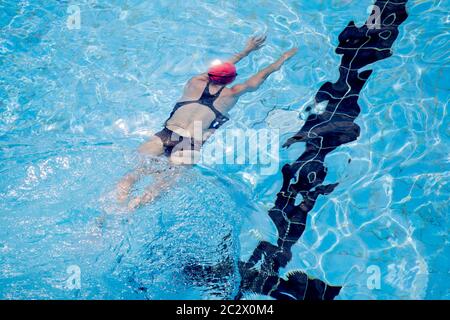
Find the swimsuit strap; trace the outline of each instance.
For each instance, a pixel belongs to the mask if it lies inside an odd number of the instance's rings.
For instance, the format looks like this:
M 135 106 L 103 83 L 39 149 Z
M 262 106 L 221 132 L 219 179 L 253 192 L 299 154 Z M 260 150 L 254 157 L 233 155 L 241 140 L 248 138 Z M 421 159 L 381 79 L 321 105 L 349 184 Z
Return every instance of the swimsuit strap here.
M 225 86 L 221 87 L 216 94 L 212 95 L 211 94 L 209 90 L 210 81 L 208 81 L 207 85 L 201 98 L 202 100 L 202 104 L 210 108 L 210 110 L 214 112 L 216 118 L 214 120 L 211 124 L 209 128 L 212 129 L 217 129 L 222 125 L 230 119 L 227 116 L 223 115 L 214 105 L 215 100 L 219 97 Z
M 213 95 L 210 93 L 209 86 L 211 82 L 211 80 L 208 80 L 207 84 L 201 96 L 198 100 L 200 101 L 206 99 L 211 99 L 212 97 L 216 98 L 220 95 L 222 91 L 225 87 L 226 86 L 223 86 Z
M 222 114 L 214 107 L 214 103 L 220 95 L 225 86 L 222 86 L 213 96 L 210 92 L 209 87 L 211 81 L 209 80 L 201 96 L 198 101 L 199 101 L 199 103 L 208 107 L 217 115 L 218 114 Z
M 212 81 L 208 80 L 207 84 L 203 91 L 201 97 L 197 100 L 177 102 L 175 106 L 170 114 L 168 119 L 165 121 L 167 122 L 179 108 L 185 105 L 194 103 L 198 103 L 207 107 L 215 114 L 216 118 L 212 123 L 210 127 L 216 129 L 224 123 L 229 120 L 228 117 L 224 116 L 221 112 L 214 107 L 215 100 L 219 97 L 225 86 L 222 86 L 218 91 L 218 92 L 212 95 L 209 90 L 209 86 Z

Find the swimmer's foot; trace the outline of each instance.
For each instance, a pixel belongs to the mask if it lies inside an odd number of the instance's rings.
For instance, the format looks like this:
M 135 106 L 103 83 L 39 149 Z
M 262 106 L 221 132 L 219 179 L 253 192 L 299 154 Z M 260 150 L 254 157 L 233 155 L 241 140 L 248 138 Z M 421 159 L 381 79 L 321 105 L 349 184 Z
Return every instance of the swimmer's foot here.
M 141 207 L 142 206 L 142 202 L 140 197 L 139 197 L 132 199 L 128 204 L 128 209 L 129 211 L 133 211 Z
M 117 184 L 116 192 L 116 196 L 117 200 L 119 203 L 123 203 L 127 200 L 130 193 L 131 187 L 132 187 L 132 183 L 125 178 Z
M 142 196 L 132 199 L 128 204 L 128 209 L 129 211 L 133 211 L 141 207 L 154 201 L 157 196 L 160 193 L 154 190 L 149 190 L 151 191 L 146 191 Z

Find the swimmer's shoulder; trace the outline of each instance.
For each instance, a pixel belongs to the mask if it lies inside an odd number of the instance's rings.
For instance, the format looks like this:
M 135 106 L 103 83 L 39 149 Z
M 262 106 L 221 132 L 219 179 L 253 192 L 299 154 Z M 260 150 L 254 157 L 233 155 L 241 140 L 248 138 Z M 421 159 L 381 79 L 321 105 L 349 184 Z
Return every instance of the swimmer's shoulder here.
M 197 91 L 201 91 L 204 87 L 207 82 L 207 76 L 206 74 L 206 78 L 201 75 L 196 75 L 188 80 L 185 85 L 184 90 L 185 95 L 196 94 L 197 94 Z
M 193 76 L 188 82 L 189 83 L 198 84 L 208 82 L 209 78 L 208 74 L 207 73 L 204 73 Z

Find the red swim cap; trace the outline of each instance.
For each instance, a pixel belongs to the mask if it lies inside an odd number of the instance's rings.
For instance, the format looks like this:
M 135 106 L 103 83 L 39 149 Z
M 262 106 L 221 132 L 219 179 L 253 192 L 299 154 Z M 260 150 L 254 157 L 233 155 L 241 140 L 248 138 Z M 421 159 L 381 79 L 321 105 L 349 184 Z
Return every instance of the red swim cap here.
M 236 71 L 236 67 L 231 63 L 227 62 L 225 62 L 218 65 L 212 66 L 208 71 L 209 78 L 215 83 L 218 84 L 225 85 L 230 83 L 234 81 L 237 75 Z

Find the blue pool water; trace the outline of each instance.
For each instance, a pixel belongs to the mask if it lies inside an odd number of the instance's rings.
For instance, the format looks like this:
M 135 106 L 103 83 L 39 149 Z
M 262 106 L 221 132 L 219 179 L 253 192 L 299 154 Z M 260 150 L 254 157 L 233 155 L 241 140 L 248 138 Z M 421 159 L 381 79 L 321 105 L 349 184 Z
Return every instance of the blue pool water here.
M 267 214 L 281 185 L 280 174 L 262 175 L 257 165 L 200 165 L 185 172 L 175 188 L 155 202 L 127 216 L 114 201 L 113 190 L 117 181 L 137 163 L 135 149 L 152 133 L 159 130 L 189 77 L 204 70 L 213 59 L 226 57 L 242 49 L 248 36 L 268 32 L 267 46 L 238 64 L 239 80 L 245 79 L 294 45 L 300 48 L 299 54 L 278 73 L 272 75 L 259 91 L 243 97 L 231 113 L 232 119 L 225 128 L 255 129 L 276 127 L 286 139 L 304 124 L 299 118 L 323 82 L 337 80 L 340 57 L 334 53 L 338 35 L 350 20 L 363 25 L 371 1 L 259 1 L 256 7 L 248 1 L 99 1 L 5 1 L 0 1 L 0 299 L 231 299 L 238 291 L 240 276 L 236 268 L 220 278 L 194 281 L 181 272 L 186 264 L 219 264 L 224 261 L 246 260 L 261 239 L 276 243 L 277 233 Z M 341 183 L 330 196 L 319 198 L 309 217 L 304 235 L 293 248 L 293 257 L 282 273 L 300 269 L 312 277 L 343 287 L 336 299 L 449 299 L 450 270 L 448 237 L 449 161 L 448 146 L 449 56 L 449 3 L 442 1 L 413 0 L 408 3 L 409 18 L 400 26 L 400 34 L 393 46 L 393 56 L 370 67 L 375 71 L 360 94 L 361 113 L 355 122 L 362 128 L 358 140 L 340 147 L 326 158 L 329 180 Z M 68 29 L 69 6 L 76 4 L 81 11 L 80 29 Z M 280 164 L 294 160 L 302 149 L 302 144 L 280 153 Z M 380 271 L 380 286 L 367 285 L 373 270 Z M 75 288 L 68 283 L 75 269 L 80 272 L 80 286 Z M 248 293 L 243 298 L 268 298 Z

